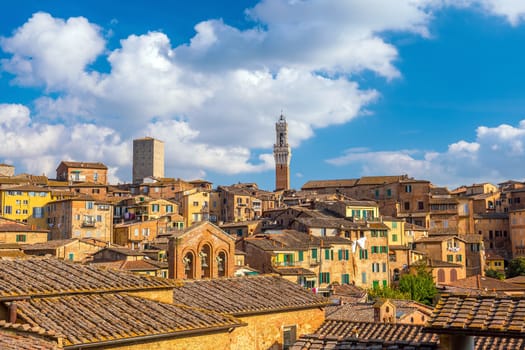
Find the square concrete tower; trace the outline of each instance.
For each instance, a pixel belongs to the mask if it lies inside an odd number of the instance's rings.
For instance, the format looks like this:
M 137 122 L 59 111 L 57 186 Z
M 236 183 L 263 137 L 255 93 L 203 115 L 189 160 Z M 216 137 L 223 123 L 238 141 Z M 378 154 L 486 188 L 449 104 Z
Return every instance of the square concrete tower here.
M 147 137 L 133 140 L 133 183 L 142 183 L 144 178 L 149 176 L 159 178 L 164 178 L 164 142 L 150 137 Z

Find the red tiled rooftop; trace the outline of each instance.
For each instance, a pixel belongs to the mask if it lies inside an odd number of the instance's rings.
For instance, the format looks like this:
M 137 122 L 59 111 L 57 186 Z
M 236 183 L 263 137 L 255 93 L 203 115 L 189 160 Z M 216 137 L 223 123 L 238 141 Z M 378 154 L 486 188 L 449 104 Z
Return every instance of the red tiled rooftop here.
M 328 300 L 315 294 L 295 283 L 274 275 L 267 276 L 249 276 L 233 278 L 205 280 L 185 281 L 184 285 L 174 289 L 174 302 L 230 314 L 236 316 L 280 311 L 285 310 L 294 310 L 318 307 L 322 307 L 328 304 Z
M 525 298 L 504 296 L 474 295 L 476 296 L 457 294 L 444 294 L 441 298 L 435 308 L 432 317 L 427 326 L 426 331 L 436 333 L 450 333 L 455 334 L 505 336 L 519 338 L 525 338 Z
M 180 333 L 195 333 L 226 329 L 243 325 L 240 321 L 230 316 L 213 312 L 181 305 L 168 304 L 122 294 L 105 293 L 82 295 L 38 298 L 16 301 L 17 309 L 17 319 L 21 322 L 41 327 L 49 331 L 53 331 L 64 336 L 64 346 L 85 345 L 95 346 L 99 343 L 115 340 L 132 342 L 157 336 L 176 336 Z
M 24 296 L 58 295 L 82 292 L 96 292 L 169 288 L 177 285 L 176 281 L 137 275 L 122 271 L 100 269 L 92 266 L 81 265 L 55 259 L 32 258 L 24 260 L 0 260 L 0 299 L 7 300 Z

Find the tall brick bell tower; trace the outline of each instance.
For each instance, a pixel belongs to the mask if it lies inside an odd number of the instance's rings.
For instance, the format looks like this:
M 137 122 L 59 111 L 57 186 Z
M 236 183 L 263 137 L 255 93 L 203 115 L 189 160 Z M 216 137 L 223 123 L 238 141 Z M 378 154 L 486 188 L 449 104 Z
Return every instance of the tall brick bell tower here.
M 290 190 L 290 171 L 289 171 L 291 155 L 291 149 L 288 143 L 288 126 L 285 117 L 281 114 L 279 119 L 276 124 L 276 142 L 274 145 L 274 155 L 276 166 L 276 191 L 281 190 Z

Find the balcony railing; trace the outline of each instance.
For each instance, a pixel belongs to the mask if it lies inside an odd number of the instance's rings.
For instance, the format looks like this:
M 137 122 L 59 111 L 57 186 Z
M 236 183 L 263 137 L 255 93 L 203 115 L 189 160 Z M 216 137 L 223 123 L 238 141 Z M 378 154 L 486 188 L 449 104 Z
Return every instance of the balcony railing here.
M 95 221 L 83 221 L 82 223 L 82 227 L 95 227 L 96 223 Z

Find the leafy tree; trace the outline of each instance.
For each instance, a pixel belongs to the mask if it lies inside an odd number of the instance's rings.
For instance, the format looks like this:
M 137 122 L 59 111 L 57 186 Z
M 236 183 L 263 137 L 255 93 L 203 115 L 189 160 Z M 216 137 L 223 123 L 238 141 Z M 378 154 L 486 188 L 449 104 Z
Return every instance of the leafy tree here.
M 518 276 L 523 275 L 525 275 L 525 257 L 521 257 L 513 259 L 509 262 L 508 268 L 507 275 L 509 278 Z
M 432 304 L 434 296 L 437 294 L 437 290 L 435 286 L 431 272 L 425 264 L 419 264 L 415 274 L 408 274 L 402 275 L 399 281 L 399 290 L 403 293 L 407 293 L 411 299 L 428 305 Z
M 390 299 L 410 299 L 410 295 L 408 293 L 404 293 L 397 289 L 395 289 L 391 287 L 378 287 L 371 289 L 368 293 L 370 298 L 373 299 L 383 298 Z
M 503 272 L 494 270 L 492 269 L 487 269 L 485 272 L 485 274 L 487 277 L 496 278 L 501 280 L 505 279 L 505 275 Z

